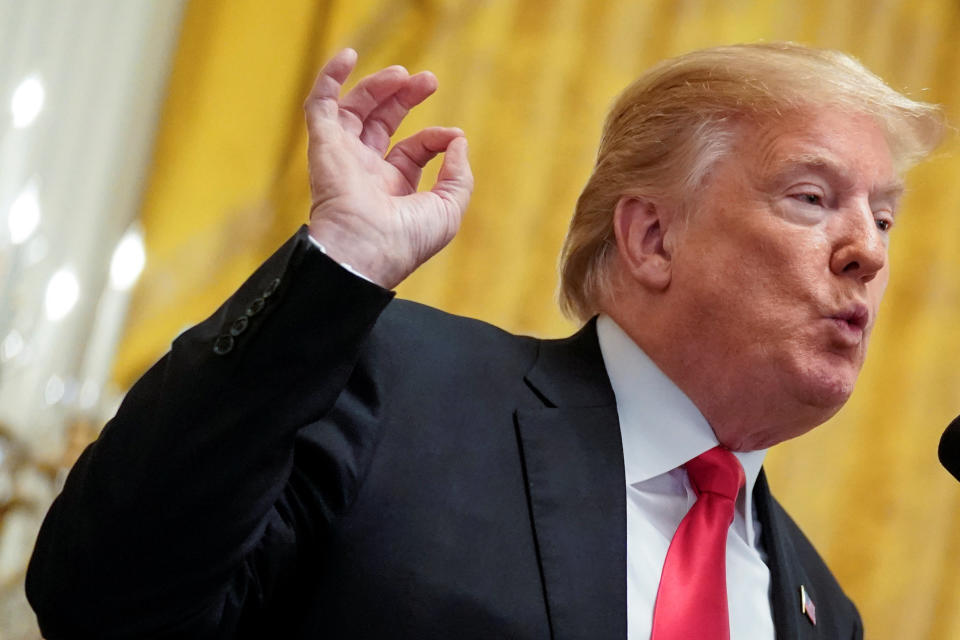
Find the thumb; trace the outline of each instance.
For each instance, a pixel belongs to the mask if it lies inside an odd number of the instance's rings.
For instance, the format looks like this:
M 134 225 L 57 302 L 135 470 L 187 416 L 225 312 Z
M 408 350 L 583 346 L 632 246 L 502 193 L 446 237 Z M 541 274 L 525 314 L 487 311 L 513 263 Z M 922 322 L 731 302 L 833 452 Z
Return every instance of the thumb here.
M 467 208 L 473 188 L 474 180 L 468 157 L 468 146 L 466 138 L 462 136 L 458 136 L 449 143 L 446 149 L 436 183 L 431 190 L 454 208 L 457 214 L 462 214 Z

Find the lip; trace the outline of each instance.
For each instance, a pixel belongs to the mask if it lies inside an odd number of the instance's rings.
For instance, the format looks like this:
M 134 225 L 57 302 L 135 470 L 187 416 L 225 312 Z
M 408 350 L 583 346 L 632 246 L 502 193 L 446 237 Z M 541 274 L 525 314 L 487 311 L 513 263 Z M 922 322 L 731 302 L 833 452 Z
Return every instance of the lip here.
M 855 346 L 861 342 L 866 328 L 869 322 L 869 310 L 867 306 L 861 303 L 854 303 L 838 312 L 829 315 L 827 319 L 831 320 L 836 328 L 842 342 L 847 346 Z

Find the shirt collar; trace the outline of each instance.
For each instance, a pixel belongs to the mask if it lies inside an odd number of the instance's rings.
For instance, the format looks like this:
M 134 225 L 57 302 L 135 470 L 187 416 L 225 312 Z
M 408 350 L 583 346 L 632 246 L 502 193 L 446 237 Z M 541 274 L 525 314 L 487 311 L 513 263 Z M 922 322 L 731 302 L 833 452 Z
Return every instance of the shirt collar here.
M 609 316 L 601 315 L 597 322 L 598 341 L 606 369 L 615 395 L 624 451 L 625 475 L 628 486 L 639 483 L 669 471 L 719 444 L 712 428 L 695 405 L 658 367 L 632 339 Z M 766 453 L 766 449 L 748 452 L 733 452 L 743 467 L 746 479 L 745 514 L 752 514 L 752 492 Z

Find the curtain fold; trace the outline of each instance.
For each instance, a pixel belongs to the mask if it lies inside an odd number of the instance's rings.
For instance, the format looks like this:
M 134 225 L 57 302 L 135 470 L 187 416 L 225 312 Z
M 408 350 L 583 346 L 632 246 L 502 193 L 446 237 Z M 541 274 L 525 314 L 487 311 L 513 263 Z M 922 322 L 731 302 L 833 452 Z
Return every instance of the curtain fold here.
M 943 105 L 951 121 L 960 123 L 960 5 L 951 0 L 846 0 L 730 2 L 654 0 L 379 1 L 365 2 L 196 0 L 188 6 L 142 211 L 149 256 L 115 366 L 115 381 L 126 387 L 162 354 L 180 329 L 205 317 L 307 216 L 309 205 L 301 104 L 321 63 L 338 48 L 349 45 L 361 53 L 356 78 L 388 63 L 435 71 L 441 83 L 437 94 L 411 115 L 398 134 L 401 138 L 429 124 L 460 125 L 469 136 L 477 189 L 460 233 L 451 245 L 400 286 L 400 295 L 526 333 L 555 337 L 573 330 L 554 305 L 557 255 L 577 196 L 590 171 L 605 111 L 617 92 L 655 61 L 695 48 L 738 41 L 789 40 L 850 51 L 897 89 Z M 933 161 L 914 171 L 892 241 L 893 274 L 867 363 L 853 398 L 839 415 L 810 434 L 772 450 L 766 463 L 773 489 L 812 538 L 864 615 L 869 639 L 960 638 L 960 609 L 954 606 L 960 579 L 953 562 L 960 551 L 960 488 L 936 463 L 939 433 L 960 409 L 960 322 L 960 157 L 956 140 L 951 138 Z M 436 167 L 423 178 L 431 184 Z

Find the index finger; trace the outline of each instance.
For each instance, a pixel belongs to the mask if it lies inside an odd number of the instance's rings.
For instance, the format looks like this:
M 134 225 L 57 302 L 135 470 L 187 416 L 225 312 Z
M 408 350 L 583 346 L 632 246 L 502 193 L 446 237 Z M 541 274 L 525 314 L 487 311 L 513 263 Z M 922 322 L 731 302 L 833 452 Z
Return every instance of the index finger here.
M 318 75 L 306 101 L 329 99 L 337 100 L 343 84 L 355 67 L 357 60 L 357 52 L 351 48 L 346 48 L 337 52 L 324 66 Z

